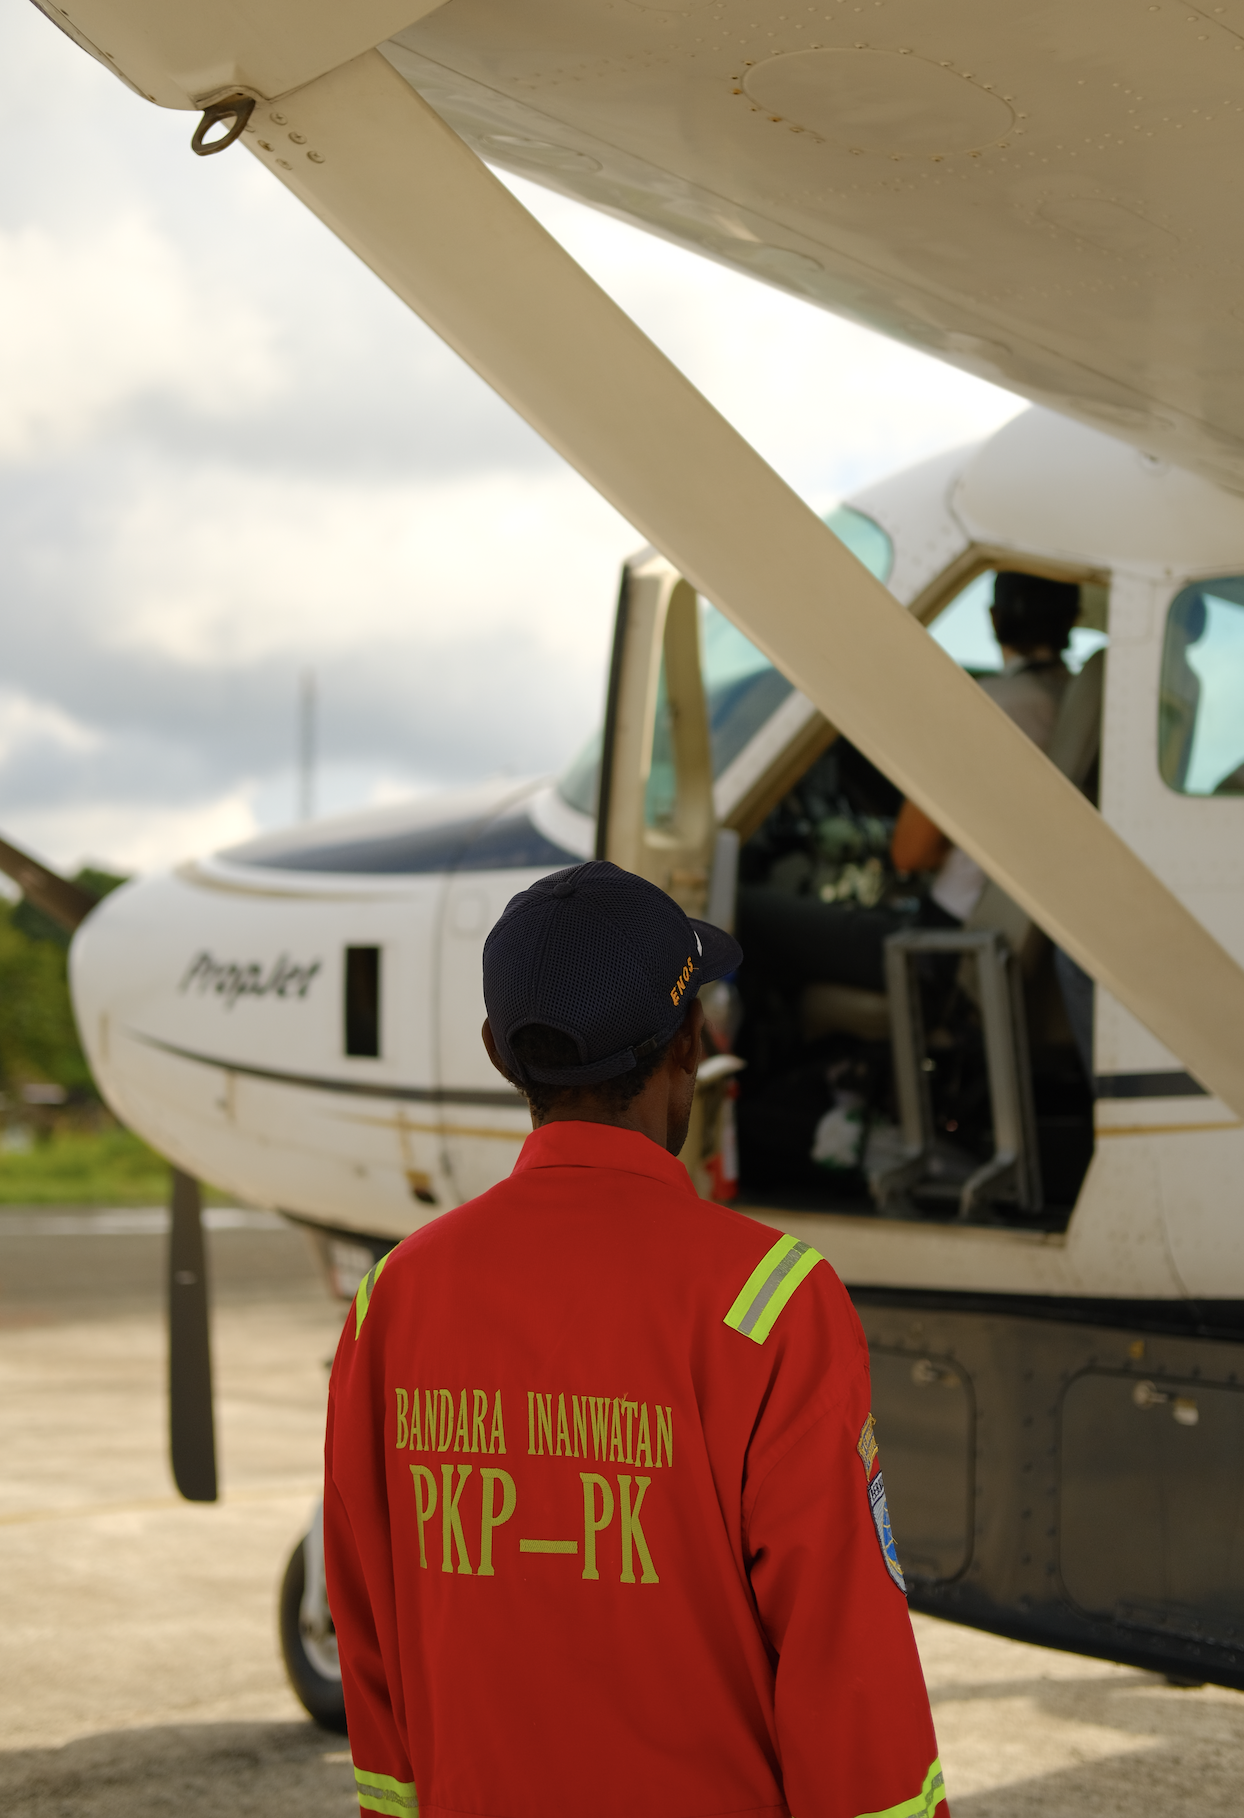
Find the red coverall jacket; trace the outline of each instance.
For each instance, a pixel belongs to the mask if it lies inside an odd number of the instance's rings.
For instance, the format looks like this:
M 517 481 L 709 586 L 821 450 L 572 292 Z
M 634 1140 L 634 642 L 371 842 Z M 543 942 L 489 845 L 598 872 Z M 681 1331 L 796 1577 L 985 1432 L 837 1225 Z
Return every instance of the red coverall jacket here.
M 329 1598 L 340 1649 L 351 1748 L 362 1809 L 396 1818 L 717 1818 L 948 1817 L 931 1716 L 889 1527 L 870 1415 L 867 1345 L 841 1281 L 813 1249 L 697 1196 L 682 1165 L 643 1135 L 594 1124 L 554 1122 L 531 1135 L 510 1178 L 406 1239 L 362 1283 L 337 1351 L 329 1396 L 324 1524 Z

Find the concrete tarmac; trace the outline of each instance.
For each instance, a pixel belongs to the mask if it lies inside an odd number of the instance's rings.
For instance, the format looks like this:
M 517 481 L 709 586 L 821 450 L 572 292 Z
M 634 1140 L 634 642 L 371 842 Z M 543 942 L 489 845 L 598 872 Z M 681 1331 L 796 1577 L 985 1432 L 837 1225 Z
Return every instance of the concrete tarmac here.
M 0 1210 L 0 1232 L 0 1810 L 10 1818 L 243 1818 L 289 1812 L 304 1818 L 346 1818 L 356 1811 L 347 1746 L 311 1725 L 286 1685 L 275 1632 L 276 1589 L 316 1498 L 327 1371 L 342 1315 L 321 1284 L 302 1234 L 265 1215 L 214 1212 L 209 1237 L 222 1503 L 195 1507 L 177 1499 L 166 1466 L 161 1215 Z M 1244 1697 L 1218 1689 L 1179 1690 L 1146 1673 L 1019 1645 L 917 1616 L 916 1623 L 955 1818 L 1126 1818 L 1150 1809 L 1170 1818 L 1223 1818 L 1244 1808 Z

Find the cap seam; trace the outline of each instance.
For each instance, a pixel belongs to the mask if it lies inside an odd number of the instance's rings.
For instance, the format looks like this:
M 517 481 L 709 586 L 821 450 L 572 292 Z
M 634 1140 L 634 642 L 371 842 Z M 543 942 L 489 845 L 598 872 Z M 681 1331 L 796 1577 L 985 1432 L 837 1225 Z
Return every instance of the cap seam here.
M 616 911 L 607 905 L 597 903 L 599 911 L 620 940 L 624 941 L 639 966 L 655 988 L 660 988 L 660 983 L 655 966 L 648 955 L 637 943 L 633 935 L 619 919 Z M 685 916 L 685 911 L 670 898 L 670 902 Z

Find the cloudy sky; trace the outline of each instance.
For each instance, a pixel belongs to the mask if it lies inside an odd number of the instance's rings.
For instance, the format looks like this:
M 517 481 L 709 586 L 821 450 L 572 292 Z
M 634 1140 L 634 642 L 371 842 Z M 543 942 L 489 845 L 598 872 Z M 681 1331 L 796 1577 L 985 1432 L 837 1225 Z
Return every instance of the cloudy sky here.
M 300 670 L 315 670 L 320 706 L 318 804 L 331 812 L 500 772 L 557 770 L 598 719 L 618 563 L 641 539 L 240 148 L 205 161 L 189 154 L 190 117 L 144 105 L 21 0 L 0 0 L 0 540 L 3 580 L 0 674 L 0 830 L 64 867 L 86 859 L 145 870 L 295 816 L 295 708 Z M 991 430 L 1020 407 L 1009 395 L 528 185 L 513 184 L 525 202 L 818 510 L 886 471 Z

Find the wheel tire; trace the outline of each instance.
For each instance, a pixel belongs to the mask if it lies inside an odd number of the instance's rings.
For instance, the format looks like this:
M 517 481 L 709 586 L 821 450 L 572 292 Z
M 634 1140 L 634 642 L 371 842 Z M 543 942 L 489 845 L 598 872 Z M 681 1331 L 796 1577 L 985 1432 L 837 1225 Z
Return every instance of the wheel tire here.
M 322 1728 L 344 1734 L 347 1729 L 342 1678 L 327 1676 L 309 1657 L 300 1624 L 300 1610 L 305 1584 L 305 1562 L 301 1541 L 292 1552 L 285 1571 L 279 1599 L 279 1630 L 282 1655 L 293 1690 L 308 1713 Z

